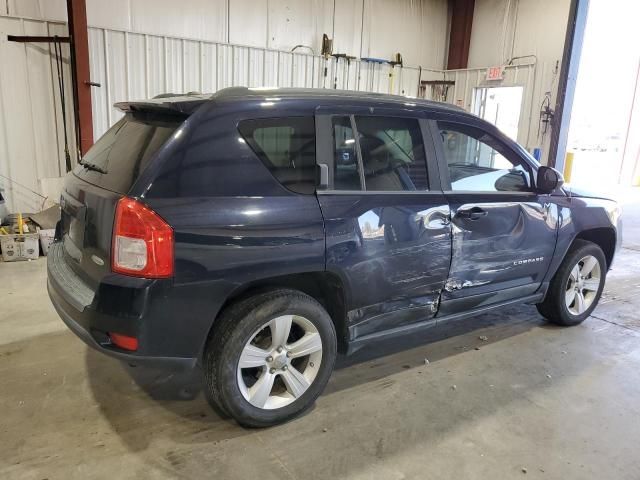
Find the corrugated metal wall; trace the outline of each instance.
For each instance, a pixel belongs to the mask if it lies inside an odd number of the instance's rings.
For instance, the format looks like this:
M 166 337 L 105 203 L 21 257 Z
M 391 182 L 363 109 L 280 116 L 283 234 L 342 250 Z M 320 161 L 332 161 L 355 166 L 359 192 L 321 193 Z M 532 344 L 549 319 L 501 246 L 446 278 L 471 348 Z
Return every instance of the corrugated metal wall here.
M 339 88 L 417 96 L 419 80 L 451 79 L 457 81 L 446 99 L 453 103 L 462 100 L 462 106 L 470 110 L 474 87 L 484 84 L 484 69 L 448 72 L 436 69 L 420 69 L 415 66 L 398 67 L 361 61 L 330 58 L 326 60 L 316 55 L 184 37 L 138 33 L 119 29 L 91 27 L 89 31 L 91 78 L 103 86 L 93 89 L 94 136 L 98 137 L 122 115 L 113 106 L 114 102 L 152 97 L 160 93 L 197 91 L 212 92 L 230 86 L 261 86 Z M 11 210 L 36 211 L 43 200 L 29 190 L 57 198 L 58 178 L 65 173 L 61 116 L 53 49 L 48 44 L 22 44 L 7 42 L 5 34 L 66 35 L 67 29 L 63 22 L 0 16 L 0 121 L 0 174 L 13 179 L 16 183 L 10 184 L 0 177 Z M 506 84 L 519 84 L 525 87 L 521 130 L 528 133 L 532 101 L 531 90 L 535 80 L 535 66 L 508 68 Z M 373 38 L 363 40 L 363 56 L 370 55 L 372 43 L 399 31 L 393 24 Z M 383 27 L 377 24 L 384 16 L 365 9 L 360 18 L 367 26 L 364 31 Z M 68 135 L 71 142 L 71 156 L 75 159 L 72 107 L 68 100 Z M 68 47 L 63 46 L 67 84 L 67 98 L 71 99 Z M 358 17 L 356 13 L 337 19 L 334 29 L 348 29 L 339 22 Z M 367 0 L 366 5 L 387 4 L 386 0 Z M 271 32 L 272 38 L 283 38 L 284 33 Z M 347 3 L 339 2 L 335 8 L 346 8 Z M 430 99 L 431 90 L 427 88 L 426 95 Z M 435 44 L 442 36 L 439 31 Z M 526 145 L 526 138 L 519 138 Z
M 300 53 L 174 37 L 145 34 L 98 28 L 89 28 L 89 38 L 92 81 L 101 83 L 102 87 L 93 89 L 94 135 L 99 136 L 123 114 L 113 107 L 115 101 L 148 98 L 166 92 L 181 93 L 192 91 L 213 92 L 231 86 L 266 86 L 346 89 L 417 96 L 420 71 L 417 67 L 395 67 L 385 64 L 331 57 L 327 59 L 308 53 Z M 441 78 L 442 71 L 422 69 L 421 79 Z
M 520 129 L 520 136 L 526 139 L 528 148 L 541 147 L 544 159 L 548 151 L 550 135 L 544 135 L 544 128 L 539 128 L 539 110 L 546 93 L 550 92 L 552 105 L 555 105 L 560 65 L 564 48 L 564 40 L 571 0 L 476 0 L 475 5 L 469 59 L 469 67 L 482 67 L 507 63 L 512 57 L 526 57 L 516 63 L 536 62 L 535 81 L 529 94 L 533 101 L 535 111 L 531 122 L 526 126 L 521 122 L 528 130 Z
M 521 65 L 505 67 L 503 75 L 503 81 L 486 81 L 486 68 L 474 68 L 462 70 L 452 70 L 444 72 L 444 78 L 456 82 L 449 90 L 447 102 L 455 104 L 469 111 L 473 111 L 475 89 L 479 87 L 507 87 L 518 86 L 523 87 L 523 98 L 521 107 L 517 141 L 528 148 L 532 148 L 530 141 L 530 127 L 534 121 L 533 116 L 539 114 L 533 110 L 537 105 L 534 99 L 534 94 L 536 82 L 536 63 L 530 63 Z
M 289 51 L 297 44 L 309 45 L 319 54 L 323 33 L 334 39 L 335 51 L 358 57 L 377 57 L 388 58 L 400 51 L 408 64 L 432 68 L 443 68 L 447 42 L 447 0 L 180 0 L 86 0 L 88 24 L 95 27 L 160 35 Z M 65 0 L 1 0 L 0 13 L 17 16 L 62 21 L 66 20 Z
M 62 141 L 63 135 L 59 94 L 53 48 L 46 44 L 24 44 L 7 41 L 7 35 L 67 35 L 67 25 L 42 21 L 0 16 L 0 176 L 0 186 L 11 210 L 37 211 L 45 199 L 31 192 L 36 192 L 46 196 L 57 191 L 55 179 L 64 174 L 64 149 Z M 72 99 L 71 79 L 69 68 L 68 46 L 62 45 L 67 98 Z M 73 146 L 74 139 L 71 101 L 67 101 L 68 133 L 72 148 L 71 155 L 75 157 Z M 14 182 L 8 182 L 6 177 L 11 178 Z
M 360 61 L 330 58 L 326 60 L 316 55 L 184 38 L 91 27 L 89 33 L 91 78 L 102 85 L 92 90 L 94 137 L 101 136 L 122 114 L 112 106 L 117 101 L 147 98 L 166 92 L 182 93 L 191 91 L 212 92 L 231 86 L 265 86 L 351 89 L 416 96 L 418 89 L 419 74 L 423 80 L 441 78 L 442 71 L 404 67 Z M 34 211 L 39 209 L 44 199 L 33 192 L 57 198 L 60 176 L 64 175 L 64 159 L 63 132 L 55 59 L 52 46 L 47 44 L 21 44 L 7 41 L 6 35 L 67 35 L 66 23 L 0 15 L 0 63 L 13 67 L 0 69 L 0 176 L 0 184 L 11 210 Z M 67 46 L 63 45 L 64 74 L 66 78 L 67 131 L 71 157 L 75 160 L 71 82 Z

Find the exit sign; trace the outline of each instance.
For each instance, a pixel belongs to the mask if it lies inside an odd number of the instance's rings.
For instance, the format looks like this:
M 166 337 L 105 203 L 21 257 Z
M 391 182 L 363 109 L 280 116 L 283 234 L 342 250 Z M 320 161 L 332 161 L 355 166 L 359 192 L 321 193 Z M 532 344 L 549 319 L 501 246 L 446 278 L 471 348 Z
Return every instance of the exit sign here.
M 486 76 L 486 80 L 492 81 L 499 80 L 503 80 L 504 68 L 503 66 L 494 66 L 496 67 L 491 67 L 487 68 Z

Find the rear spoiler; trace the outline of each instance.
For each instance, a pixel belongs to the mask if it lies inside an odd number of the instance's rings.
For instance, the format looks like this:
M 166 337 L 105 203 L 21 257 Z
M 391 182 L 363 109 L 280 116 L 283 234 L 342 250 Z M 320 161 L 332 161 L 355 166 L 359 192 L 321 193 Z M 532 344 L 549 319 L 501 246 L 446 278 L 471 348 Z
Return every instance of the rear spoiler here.
M 211 98 L 211 95 L 195 94 L 176 95 L 172 94 L 169 96 L 161 95 L 153 99 L 139 101 L 119 102 L 114 104 L 114 107 L 125 113 L 143 112 L 185 116 L 191 115 L 194 111 Z

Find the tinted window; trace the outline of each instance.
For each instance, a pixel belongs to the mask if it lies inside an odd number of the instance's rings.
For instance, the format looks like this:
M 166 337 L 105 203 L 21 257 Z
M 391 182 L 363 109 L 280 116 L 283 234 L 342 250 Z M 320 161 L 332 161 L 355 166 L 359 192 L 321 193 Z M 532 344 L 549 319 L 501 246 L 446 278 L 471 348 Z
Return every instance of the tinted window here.
M 446 122 L 438 122 L 443 149 L 451 180 L 451 189 L 466 191 L 529 191 L 531 184 L 531 173 L 520 157 L 494 137 L 479 129 L 461 124 Z
M 315 125 L 312 117 L 291 117 L 289 118 L 272 118 L 247 120 L 240 123 L 239 128 L 241 134 L 247 143 L 265 165 L 282 185 L 291 190 L 300 193 L 313 193 L 315 189 L 316 168 L 315 159 Z
M 151 116 L 143 114 L 127 114 L 112 127 L 96 142 L 82 159 L 83 164 L 92 165 L 94 169 L 88 169 L 81 165 L 77 166 L 74 171 L 77 176 L 104 188 L 125 194 L 148 165 L 150 160 L 182 123 L 185 118 Z M 95 171 L 100 169 L 103 173 Z
M 365 189 L 369 191 L 405 191 L 424 190 L 428 188 L 424 149 L 418 120 L 392 117 L 364 116 L 356 116 L 355 121 L 358 134 L 358 142 L 362 156 Z M 333 117 L 334 157 L 334 189 L 339 190 L 361 190 L 361 185 L 357 147 L 351 125 L 350 117 Z
M 356 124 L 362 156 L 366 191 L 404 191 L 427 190 L 427 178 L 424 149 L 420 128 L 417 120 L 396 117 L 356 116 Z

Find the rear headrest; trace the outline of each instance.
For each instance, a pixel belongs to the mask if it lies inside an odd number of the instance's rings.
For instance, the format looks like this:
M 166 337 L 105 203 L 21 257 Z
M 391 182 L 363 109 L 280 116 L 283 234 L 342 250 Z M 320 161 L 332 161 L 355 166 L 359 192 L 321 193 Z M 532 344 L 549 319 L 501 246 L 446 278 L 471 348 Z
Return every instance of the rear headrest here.
M 375 150 L 380 147 L 384 146 L 384 142 L 377 137 L 369 136 L 364 136 L 360 138 L 360 146 L 363 156 L 367 155 L 369 157 L 376 154 Z

